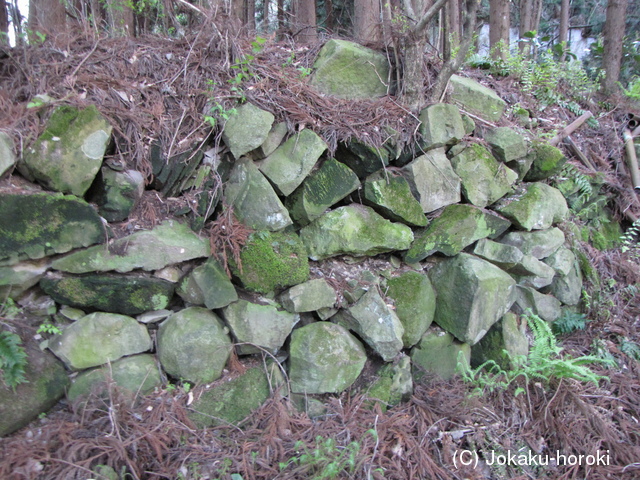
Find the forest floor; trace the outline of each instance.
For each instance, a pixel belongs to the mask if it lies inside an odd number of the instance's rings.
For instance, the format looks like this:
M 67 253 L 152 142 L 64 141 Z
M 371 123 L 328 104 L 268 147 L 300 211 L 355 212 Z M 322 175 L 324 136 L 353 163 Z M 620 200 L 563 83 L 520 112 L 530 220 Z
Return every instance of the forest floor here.
M 0 479 L 74 479 L 107 478 L 90 470 L 97 464 L 108 465 L 134 479 L 408 479 L 640 479 L 640 267 L 632 252 L 616 248 L 600 252 L 585 242 L 579 245 L 598 274 L 599 282 L 587 278 L 584 289 L 593 301 L 581 306 L 589 320 L 585 328 L 558 338 L 564 354 L 578 357 L 591 354 L 612 359 L 616 366 L 591 365 L 596 374 L 609 377 L 598 384 L 551 378 L 548 382 L 521 378 L 506 388 L 489 388 L 475 396 L 474 386 L 458 378 L 448 381 L 428 377 L 416 387 L 410 401 L 384 411 L 379 404 L 372 406 L 362 391 L 326 396 L 327 412 L 314 419 L 294 409 L 287 395 L 276 395 L 240 425 L 203 430 L 194 429 L 186 414 L 191 391 L 183 386 L 165 388 L 130 405 L 113 390 L 108 399 L 96 399 L 81 408 L 61 402 L 53 411 L 7 438 L 0 439 Z M 211 122 L 203 121 L 203 115 L 213 110 L 221 121 L 239 97 L 254 102 L 294 130 L 306 126 L 323 136 L 333 152 L 338 142 L 354 137 L 379 145 L 385 141 L 385 126 L 402 133 L 400 140 L 411 145 L 418 122 L 393 96 L 362 102 L 334 101 L 313 92 L 304 81 L 317 49 L 269 41 L 260 45 L 219 33 L 216 28 L 203 28 L 196 36 L 175 40 L 153 37 L 133 39 L 80 38 L 65 46 L 43 45 L 0 52 L 0 128 L 21 139 L 21 151 L 43 130 L 46 104 L 97 105 L 114 126 L 115 148 L 107 161 L 123 163 L 150 176 L 149 149 L 152 142 L 159 141 L 169 157 L 211 140 Z M 585 175 L 601 178 L 612 212 L 624 225 L 640 215 L 640 204 L 625 171 L 622 132 L 638 109 L 619 98 L 586 101 L 581 106 L 599 119 L 598 127 L 583 126 L 572 138 L 592 163 L 592 170 L 567 152 L 570 162 Z M 517 78 L 492 76 L 483 70 L 469 69 L 464 72 L 496 90 L 510 104 L 526 107 L 540 121 L 535 133 L 542 137 L 577 117 L 565 107 L 550 106 L 540 111 L 536 99 L 523 93 Z M 148 203 L 130 221 L 145 227 L 171 214 L 160 205 Z M 425 74 L 427 89 L 439 67 L 436 60 Z M 48 94 L 42 106 L 32 102 L 38 94 Z M 508 455 L 526 455 L 501 465 Z M 229 367 L 232 372 L 244 367 L 238 362 Z M 557 457 L 557 452 L 585 457 Z

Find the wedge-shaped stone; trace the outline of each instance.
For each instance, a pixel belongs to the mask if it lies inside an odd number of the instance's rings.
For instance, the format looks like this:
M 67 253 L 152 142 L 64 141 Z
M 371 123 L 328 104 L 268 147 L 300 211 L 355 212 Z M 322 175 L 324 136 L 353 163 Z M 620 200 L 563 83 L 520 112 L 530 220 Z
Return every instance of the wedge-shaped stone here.
M 437 148 L 458 143 L 465 136 L 465 128 L 459 110 L 455 105 L 440 103 L 431 105 L 420 112 L 419 118 L 421 122 L 420 126 L 420 130 L 427 149 Z
M 99 246 L 76 252 L 56 260 L 52 264 L 52 269 L 72 273 L 102 272 L 114 270 L 122 273 L 138 269 L 150 271 L 160 269 L 170 265 L 196 258 L 206 257 L 210 256 L 210 247 L 208 239 L 203 239 L 191 230 L 188 226 L 175 221 L 167 221 L 151 230 L 138 232 L 131 235 L 117 240 L 105 247 Z
M 576 259 L 575 255 L 569 248 L 561 247 L 542 261 L 553 268 L 559 275 L 564 276 L 568 275 L 573 267 Z
M 310 312 L 319 310 L 325 308 L 332 308 L 337 300 L 337 295 L 335 289 L 328 284 L 326 280 L 321 278 L 308 281 L 297 285 L 287 290 L 280 295 L 279 299 L 283 307 L 290 312 Z
M 16 157 L 14 151 L 14 143 L 12 139 L 8 134 L 4 132 L 0 132 L 0 178 L 15 165 L 16 161 Z
M 470 205 L 459 204 L 446 207 L 438 218 L 434 219 L 422 234 L 418 235 L 405 256 L 405 261 L 409 263 L 420 261 L 437 252 L 450 256 L 458 254 L 466 247 L 479 239 L 498 236 L 511 226 L 509 222 L 492 213 Z
M 343 144 L 339 144 L 335 156 L 336 160 L 347 165 L 360 178 L 364 178 L 373 173 L 376 172 L 389 165 L 391 155 L 390 151 L 391 147 L 384 146 L 380 148 L 375 147 L 357 140 L 351 140 Z
M 385 361 L 389 362 L 398 354 L 403 347 L 403 340 L 404 328 L 394 311 L 390 309 L 380 296 L 376 288 L 372 288 L 361 297 L 356 304 L 339 312 L 332 320 L 355 333 L 362 339 Z
M 530 255 L 524 255 L 521 261 L 516 266 L 508 271 L 516 280 L 519 285 L 530 287 L 538 289 L 545 287 L 551 284 L 556 274 L 555 270 L 541 261 Z
M 455 173 L 443 149 L 434 149 L 417 158 L 403 168 L 402 173 L 409 183 L 412 192 L 419 201 L 424 213 L 429 213 L 439 208 L 459 202 L 461 198 L 460 193 L 461 184 L 460 179 Z
M 438 329 L 430 329 L 425 334 L 417 345 L 412 349 L 410 354 L 413 367 L 413 376 L 415 381 L 419 381 L 427 374 L 436 375 L 446 380 L 451 378 L 457 373 L 458 363 L 461 359 L 469 367 L 471 350 L 468 344 L 458 342 L 450 333 L 443 332 Z
M 334 159 L 327 159 L 315 172 L 311 173 L 303 183 L 285 202 L 291 216 L 300 226 L 304 226 L 322 215 L 329 208 L 357 189 L 361 185 L 358 177 L 350 168 Z
M 422 210 L 421 206 L 411 192 L 409 184 L 405 178 L 401 176 L 396 176 L 391 173 L 386 174 L 382 173 L 375 173 L 366 178 L 364 185 L 364 203 L 372 207 L 383 216 L 393 221 L 401 222 L 413 226 L 424 227 L 429 223 Z
M 99 212 L 108 222 L 117 222 L 126 220 L 141 198 L 144 191 L 145 183 L 144 179 L 141 173 L 135 170 L 128 170 L 120 172 L 115 171 L 108 167 L 102 167 L 98 183 L 94 188 L 96 192 L 92 197 L 91 201 L 99 205 Z
M 159 326 L 157 338 L 157 346 L 158 358 L 163 368 L 167 373 L 175 378 L 182 379 L 197 383 L 209 383 L 219 378 L 230 354 L 232 346 L 227 329 L 217 315 L 209 310 L 199 307 L 191 307 L 175 313 Z
M 278 231 L 292 224 L 289 214 L 271 185 L 251 160 L 245 158 L 236 162 L 225 187 L 224 197 L 227 204 L 233 206 L 235 215 L 249 227 L 260 230 Z
M 289 354 L 289 377 L 292 392 L 313 394 L 342 392 L 353 384 L 360 374 L 366 362 L 367 357 L 364 348 L 360 342 L 342 326 L 328 322 L 316 322 L 297 329 L 292 333 Z
M 517 247 L 497 242 L 487 239 L 480 239 L 475 246 L 473 253 L 477 256 L 486 260 L 506 271 L 512 269 L 522 261 L 524 254 Z
M 372 209 L 361 205 L 354 204 L 342 207 L 325 214 L 300 231 L 300 236 L 307 249 L 309 256 L 313 261 L 343 254 L 362 256 L 374 255 L 391 251 L 408 249 L 413 239 L 413 234 L 410 228 L 403 224 L 390 222 L 379 215 Z
M 469 202 L 480 207 L 490 205 L 511 191 L 512 185 L 517 181 L 517 174 L 502 163 L 498 162 L 485 147 L 478 144 L 471 144 L 460 153 L 451 158 L 451 163 L 456 174 L 460 177 L 462 184 L 462 193 Z
M 522 183 L 514 194 L 504 198 L 495 205 L 495 210 L 514 222 L 519 227 L 528 231 L 549 229 L 553 224 L 564 221 L 568 213 L 568 207 L 565 199 L 561 192 L 555 188 L 542 183 Z
M 88 315 L 67 326 L 60 335 L 53 337 L 49 342 L 49 348 L 72 369 L 84 369 L 112 362 L 124 356 L 149 351 L 152 347 L 152 342 L 145 326 L 140 324 L 133 318 L 118 314 L 97 312 Z
M 538 259 L 544 259 L 548 257 L 558 250 L 565 243 L 565 236 L 561 229 L 555 228 L 529 232 L 514 231 L 507 234 L 498 241 L 501 243 L 516 247 L 525 254 L 533 256 Z
M 14 264 L 24 259 L 37 259 L 54 254 L 65 253 L 73 249 L 104 242 L 106 238 L 106 233 L 100 217 L 90 205 L 76 197 L 45 194 L 20 195 L 16 194 L 0 194 L 0 265 Z
M 62 106 L 55 110 L 48 122 L 45 130 L 32 147 L 25 151 L 24 162 L 29 174 L 47 188 L 60 192 L 83 196 L 90 187 L 100 168 L 111 134 L 112 128 L 106 119 L 100 114 L 94 105 L 80 110 L 71 106 Z
M 557 275 L 550 287 L 550 293 L 554 295 L 559 300 L 564 304 L 569 305 L 576 305 L 580 302 L 582 291 L 583 278 L 580 268 L 576 261 L 569 273 L 565 276 Z
M 527 146 L 523 136 L 512 129 L 508 127 L 499 127 L 488 130 L 483 136 L 490 146 L 496 158 L 502 162 L 509 162 L 523 157 L 527 155 Z
M 21 262 L 12 266 L 0 267 L 0 298 L 4 299 L 9 298 L 16 299 L 26 290 L 37 284 L 50 267 L 50 259 L 42 259 L 37 261 L 29 261 Z
M 509 360 L 515 360 L 519 357 L 527 355 L 529 350 L 528 339 L 526 335 L 526 321 L 511 312 L 507 312 L 497 323 L 493 325 L 487 334 L 483 337 L 481 341 L 474 345 L 471 350 L 471 366 L 476 368 L 485 362 L 492 360 L 505 370 L 513 367 L 513 362 Z M 505 349 L 509 354 L 509 357 L 505 357 L 504 353 Z
M 532 149 L 529 155 L 531 156 L 531 166 L 524 178 L 528 182 L 543 180 L 560 172 L 567 160 L 561 150 L 543 141 L 537 141 L 532 144 Z
M 203 305 L 212 310 L 224 307 L 237 300 L 238 296 L 235 288 L 222 267 L 215 257 L 210 257 L 204 264 L 196 268 L 188 275 L 183 279 L 177 292 L 185 301 L 195 305 Z
M 455 257 L 444 260 L 428 272 L 437 294 L 435 320 L 437 324 L 463 342 L 473 345 L 479 341 L 495 323 L 509 310 L 516 298 L 516 283 L 509 275 L 491 263 L 469 254 L 461 253 Z
M 387 95 L 387 85 L 390 67 L 385 55 L 352 42 L 341 40 L 331 39 L 322 47 L 314 64 L 314 72 L 309 83 L 322 93 L 349 99 L 368 99 Z
M 239 354 L 246 354 L 257 353 L 264 350 L 272 354 L 276 354 L 284 344 L 294 326 L 301 317 L 297 314 L 279 310 L 276 304 L 261 305 L 241 299 L 222 309 L 222 314 L 233 335 L 239 344 L 237 348 Z
M 305 129 L 290 138 L 260 164 L 260 170 L 276 187 L 283 195 L 288 196 L 300 185 L 311 171 L 322 153 L 326 150 L 327 145 L 319 136 L 309 129 Z
M 231 113 L 223 128 L 222 137 L 225 143 L 229 148 L 236 159 L 238 159 L 243 155 L 261 146 L 265 141 L 271 129 L 275 117 L 269 112 L 263 110 L 250 103 L 246 103 L 237 107 L 233 113 Z
M 500 121 L 507 103 L 499 97 L 493 90 L 479 83 L 474 80 L 456 75 L 452 75 L 450 81 L 453 91 L 451 97 L 453 101 L 467 111 L 491 122 L 495 122 Z
M 533 314 L 538 316 L 548 322 L 552 322 L 561 316 L 561 302 L 552 295 L 546 295 L 539 292 L 534 288 L 519 285 L 517 288 L 517 297 L 513 309 L 518 313 L 523 314 L 530 310 Z

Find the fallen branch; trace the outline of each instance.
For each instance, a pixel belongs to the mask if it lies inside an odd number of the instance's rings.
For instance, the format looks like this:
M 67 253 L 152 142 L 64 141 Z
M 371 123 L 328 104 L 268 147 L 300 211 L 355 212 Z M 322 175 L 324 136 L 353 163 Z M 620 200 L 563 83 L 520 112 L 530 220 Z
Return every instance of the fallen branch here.
M 575 156 L 577 156 L 586 167 L 595 172 L 596 169 L 588 158 L 578 147 L 571 137 L 572 136 L 567 136 L 564 141 Z
M 635 190 L 640 190 L 640 171 L 638 167 L 638 162 L 635 150 L 635 145 L 633 139 L 632 133 L 629 129 L 625 129 L 623 134 L 623 138 L 625 143 L 627 163 L 630 173 L 632 185 Z
M 563 139 L 570 135 L 576 130 L 584 123 L 590 118 L 594 115 L 590 112 L 586 112 L 558 133 L 558 134 L 548 143 L 553 146 L 557 146 Z

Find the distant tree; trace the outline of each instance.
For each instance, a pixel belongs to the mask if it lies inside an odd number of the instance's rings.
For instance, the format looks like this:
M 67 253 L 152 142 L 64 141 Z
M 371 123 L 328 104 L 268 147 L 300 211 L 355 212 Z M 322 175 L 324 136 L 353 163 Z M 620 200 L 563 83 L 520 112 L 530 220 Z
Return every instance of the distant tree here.
M 65 38 L 67 32 L 65 4 L 59 0 L 30 0 L 29 5 L 29 17 L 28 22 L 29 36 L 29 40 L 33 42 L 37 42 L 42 39 L 38 34 L 44 35 L 50 40 L 55 42 Z
M 0 45 L 7 44 L 9 43 L 8 33 L 9 31 L 9 22 L 8 9 L 5 0 L 0 0 Z
M 604 41 L 603 68 L 605 72 L 605 76 L 603 80 L 602 86 L 605 93 L 614 93 L 619 89 L 618 84 L 620 72 L 622 56 L 623 42 L 625 31 L 625 17 L 627 6 L 627 0 L 608 0 L 606 12 L 606 19 L 603 33 L 604 35 Z
M 506 59 L 508 53 L 510 38 L 509 39 L 510 19 L 509 0 L 489 0 L 490 32 L 489 30 L 491 55 L 495 58 L 499 58 Z
M 135 36 L 135 25 L 133 7 L 131 0 L 107 0 L 105 3 L 106 12 L 112 34 L 128 36 L 132 37 Z
M 531 39 L 526 37 L 525 34 L 532 32 L 538 32 L 542 10 L 542 0 L 522 0 L 520 3 L 520 18 L 519 31 L 520 45 L 519 47 L 522 54 L 529 55 L 531 48 Z
M 354 35 L 355 39 L 361 42 L 378 42 L 382 37 L 380 0 L 354 0 Z
M 446 9 L 444 31 L 443 58 L 448 61 L 451 57 L 454 50 L 459 46 L 461 37 L 460 1 L 461 0 L 449 0 L 446 4 Z
M 568 46 L 569 37 L 570 9 L 570 0 L 561 0 L 561 10 L 559 26 L 559 43 L 565 50 Z M 564 61 L 566 56 L 563 50 L 560 61 Z
M 304 44 L 310 44 L 316 42 L 318 38 L 317 36 L 316 9 L 315 0 L 295 0 L 294 7 L 294 32 L 296 40 Z

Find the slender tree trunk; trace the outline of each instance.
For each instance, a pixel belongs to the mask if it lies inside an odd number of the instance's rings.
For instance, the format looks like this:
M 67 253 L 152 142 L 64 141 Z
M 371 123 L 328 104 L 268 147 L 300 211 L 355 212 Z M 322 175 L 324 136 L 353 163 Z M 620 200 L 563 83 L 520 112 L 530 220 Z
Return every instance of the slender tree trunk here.
M 380 0 L 354 0 L 354 7 L 355 14 L 354 21 L 354 36 L 357 41 L 362 42 L 376 42 L 381 40 L 381 21 Z
M 263 25 L 262 27 L 264 32 L 269 32 L 270 22 L 269 14 L 270 10 L 270 0 L 263 0 Z
M 245 22 L 250 32 L 255 32 L 256 24 L 255 18 L 256 10 L 255 0 L 250 0 L 246 2 L 246 17 Z
M 277 19 L 278 25 L 277 29 L 278 33 L 278 38 L 280 38 L 284 35 L 286 28 L 284 2 L 284 0 L 277 0 Z
M 460 0 L 450 0 L 447 4 L 447 16 L 449 20 L 450 32 L 450 36 L 451 48 L 453 49 L 457 48 L 460 44 L 461 37 L 462 33 L 461 31 L 460 4 Z
M 29 40 L 33 42 L 37 42 L 41 40 L 36 32 L 39 32 L 47 36 L 47 38 L 55 42 L 59 39 L 66 37 L 66 13 L 64 4 L 59 0 L 31 0 L 29 3 Z
M 534 0 L 521 0 L 520 5 L 520 13 L 519 36 L 520 41 L 519 46 L 520 52 L 524 55 L 530 55 L 531 46 L 530 39 L 524 36 L 525 34 L 534 30 L 533 26 L 534 14 Z
M 0 45 L 9 45 L 8 31 L 9 33 L 9 24 L 8 7 L 5 0 L 0 0 Z
M 135 36 L 135 27 L 133 10 L 130 0 L 108 0 L 106 3 L 107 12 L 112 31 L 118 34 L 131 37 Z
M 297 0 L 295 4 L 296 7 L 294 12 L 296 29 L 295 27 L 296 40 L 304 44 L 311 44 L 317 41 L 316 20 L 315 0 Z
M 509 28 L 510 24 L 509 11 L 509 0 L 490 0 L 490 9 L 489 13 L 490 17 L 490 47 L 493 58 L 499 58 L 506 59 L 509 49 Z
M 568 48 L 569 35 L 570 0 L 562 0 L 561 5 L 561 9 L 559 29 L 559 41 L 563 48 L 563 52 L 561 56 L 560 61 L 565 61 L 566 56 L 564 52 L 565 49 Z
M 335 20 L 333 10 L 333 0 L 325 0 L 324 4 L 325 10 L 325 27 L 328 32 L 331 33 L 334 31 L 335 24 Z
M 625 17 L 627 5 L 627 0 L 609 0 L 607 5 L 605 26 L 604 27 L 604 42 L 603 67 L 605 71 L 605 76 L 602 87 L 605 92 L 609 94 L 616 92 L 619 88 L 617 84 L 619 79 L 622 55 L 622 49 L 625 30 Z

